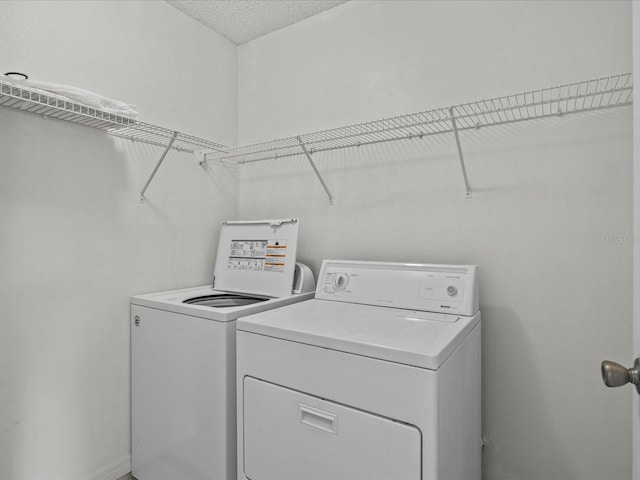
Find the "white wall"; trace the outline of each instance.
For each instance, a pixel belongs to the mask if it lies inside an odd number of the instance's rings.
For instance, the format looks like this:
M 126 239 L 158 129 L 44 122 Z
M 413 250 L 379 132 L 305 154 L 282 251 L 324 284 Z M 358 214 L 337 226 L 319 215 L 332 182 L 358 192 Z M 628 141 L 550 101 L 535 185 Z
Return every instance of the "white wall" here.
M 130 294 L 206 283 L 211 272 L 218 223 L 226 218 L 301 217 L 300 256 L 317 271 L 322 257 L 476 263 L 481 266 L 483 326 L 483 420 L 489 446 L 483 457 L 486 479 L 627 479 L 631 469 L 628 392 L 604 389 L 598 376 L 601 359 L 628 359 L 631 346 L 631 111 L 620 110 L 492 128 L 461 135 L 475 197 L 465 200 L 453 139 L 439 138 L 316 156 L 337 201 L 332 208 L 303 158 L 245 166 L 237 193 L 234 172 L 211 165 L 204 173 L 188 154 L 171 153 L 148 191 L 148 202 L 138 204 L 138 193 L 161 153 L 159 148 L 117 140 L 94 130 L 0 109 L 0 366 L 0 478 L 114 478 L 127 471 L 129 450 L 129 355 L 128 300 Z M 23 71 L 36 79 L 75 85 L 139 105 L 142 120 L 230 144 L 263 140 L 631 70 L 630 2 L 352 2 L 240 47 L 237 73 L 235 47 L 162 2 L 4 2 L 0 3 L 0 40 L 4 69 Z
M 130 470 L 129 373 L 129 298 L 132 294 L 208 283 L 212 270 L 219 222 L 236 216 L 235 172 L 214 165 L 203 171 L 190 154 L 170 152 L 147 192 L 148 202 L 139 204 L 138 194 L 162 152 L 162 148 L 116 139 L 93 129 L 0 109 L 0 478 L 116 478 Z M 22 71 L 34 79 L 74 85 L 138 105 L 141 120 L 233 145 L 236 140 L 236 47 L 164 2 L 22 2 L 0 1 L 0 44 L 2 48 L 2 71 Z
M 462 141 L 474 197 L 466 200 L 453 138 L 441 137 L 315 155 L 337 204 L 332 207 L 303 157 L 242 166 L 239 187 L 239 218 L 298 216 L 301 220 L 299 256 L 317 271 L 323 257 L 480 264 L 481 272 L 481 307 L 483 315 L 483 425 L 488 447 L 483 456 L 484 479 L 628 479 L 631 472 L 631 457 L 628 392 L 605 389 L 600 381 L 600 360 L 629 358 L 631 343 L 632 136 L 630 108 L 529 122 L 462 133 Z M 349 3 L 239 47 L 239 143 L 248 143 L 607 75 L 631 71 L 631 2 L 357 2 Z

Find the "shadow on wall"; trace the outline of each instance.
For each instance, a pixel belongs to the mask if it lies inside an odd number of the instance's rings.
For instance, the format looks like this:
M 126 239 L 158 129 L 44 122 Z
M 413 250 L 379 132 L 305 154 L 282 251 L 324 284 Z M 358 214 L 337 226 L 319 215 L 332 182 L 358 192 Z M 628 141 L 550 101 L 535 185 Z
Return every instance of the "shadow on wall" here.
M 501 306 L 481 304 L 482 320 L 482 430 L 485 436 L 485 450 L 483 454 L 483 479 L 547 478 L 552 479 L 574 478 L 570 467 L 565 465 L 566 459 L 561 441 L 554 437 L 558 427 L 553 421 L 553 400 L 544 394 L 548 389 L 544 372 L 540 370 L 539 353 L 535 352 L 533 344 L 522 323 L 523 319 L 514 310 Z M 545 438 L 545 444 L 536 446 L 537 456 L 532 455 L 531 438 Z

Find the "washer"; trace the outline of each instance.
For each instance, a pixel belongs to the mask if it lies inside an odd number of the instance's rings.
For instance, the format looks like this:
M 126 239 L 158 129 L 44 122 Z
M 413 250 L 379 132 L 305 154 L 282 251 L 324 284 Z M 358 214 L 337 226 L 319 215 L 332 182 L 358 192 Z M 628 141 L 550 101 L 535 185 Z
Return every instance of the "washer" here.
M 311 271 L 305 265 L 295 263 L 298 228 L 298 219 L 252 222 L 224 222 L 221 227 L 212 285 L 136 296 L 131 299 L 132 385 L 132 475 L 139 480 L 232 479 L 236 477 L 236 443 L 235 352 L 236 320 L 245 315 L 273 309 L 312 298 L 315 285 Z
M 324 260 L 313 300 L 237 320 L 238 478 L 254 480 L 353 480 L 357 479 L 478 480 L 481 475 L 480 320 L 476 266 L 413 264 Z

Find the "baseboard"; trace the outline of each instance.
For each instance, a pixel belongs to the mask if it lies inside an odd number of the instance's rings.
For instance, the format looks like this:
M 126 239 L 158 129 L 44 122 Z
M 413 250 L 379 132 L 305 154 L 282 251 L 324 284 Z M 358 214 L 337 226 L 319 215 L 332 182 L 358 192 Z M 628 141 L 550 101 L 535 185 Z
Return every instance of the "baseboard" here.
M 116 480 L 128 474 L 131 470 L 131 455 L 126 455 L 111 462 L 99 468 L 87 476 L 87 480 Z

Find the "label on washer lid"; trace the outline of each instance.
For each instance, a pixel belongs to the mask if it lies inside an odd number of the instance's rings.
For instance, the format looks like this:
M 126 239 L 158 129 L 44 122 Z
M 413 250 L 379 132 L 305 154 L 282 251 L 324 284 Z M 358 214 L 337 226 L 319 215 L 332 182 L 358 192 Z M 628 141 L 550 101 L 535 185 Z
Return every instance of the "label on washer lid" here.
M 259 240 L 251 239 L 253 240 L 232 240 L 230 244 L 230 253 L 228 259 L 227 268 L 235 270 L 244 270 L 274 272 L 284 273 L 286 254 L 286 239 L 281 239 Z
M 292 294 L 297 249 L 298 219 L 270 220 L 243 222 L 224 222 L 221 226 L 216 255 L 213 286 L 216 290 L 274 297 L 284 297 Z

